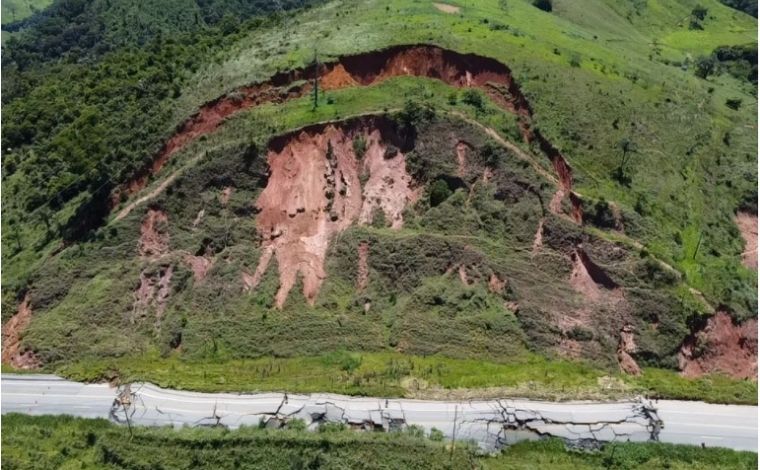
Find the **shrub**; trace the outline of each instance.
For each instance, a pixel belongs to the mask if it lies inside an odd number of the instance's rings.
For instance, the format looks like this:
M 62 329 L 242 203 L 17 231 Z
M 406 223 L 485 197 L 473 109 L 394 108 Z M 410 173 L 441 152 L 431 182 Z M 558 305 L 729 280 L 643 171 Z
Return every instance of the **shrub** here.
M 484 102 L 481 94 L 477 91 L 473 89 L 468 89 L 463 92 L 462 98 L 462 102 L 473 107 L 478 111 L 482 111 L 484 107 Z
M 363 135 L 356 135 L 353 140 L 353 149 L 357 159 L 363 159 L 366 152 L 366 141 Z
M 695 75 L 702 79 L 706 79 L 710 75 L 714 73 L 716 69 L 717 62 L 714 56 L 702 56 L 696 59 L 695 64 Z
M 730 109 L 737 110 L 739 109 L 742 103 L 742 99 L 727 99 L 726 102 L 726 106 L 730 108 Z
M 553 8 L 552 1 L 550 0 L 533 0 L 532 5 L 542 10 L 547 12 L 551 12 Z
M 433 441 L 439 442 L 443 440 L 444 438 L 444 433 L 440 430 L 434 427 L 430 429 L 429 435 L 429 439 Z
M 708 10 L 704 7 L 700 5 L 696 5 L 698 6 L 695 6 L 691 13 L 692 17 L 699 20 L 704 20 L 707 15 Z
M 452 195 L 452 192 L 445 180 L 439 179 L 434 182 L 431 187 L 430 194 L 430 203 L 432 207 L 436 207 L 447 199 Z

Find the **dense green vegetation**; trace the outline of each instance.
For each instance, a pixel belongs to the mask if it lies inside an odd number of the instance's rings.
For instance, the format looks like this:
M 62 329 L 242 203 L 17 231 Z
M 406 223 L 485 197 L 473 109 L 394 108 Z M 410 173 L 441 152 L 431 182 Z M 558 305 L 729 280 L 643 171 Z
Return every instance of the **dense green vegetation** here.
M 605 445 L 599 452 L 569 451 L 560 440 L 544 440 L 517 444 L 494 456 L 479 455 L 468 443 L 459 443 L 453 447 L 415 428 L 389 434 L 356 432 L 336 426 L 326 426 L 318 432 L 303 431 L 294 422 L 286 429 L 275 430 L 244 428 L 234 431 L 209 428 L 194 429 L 134 428 L 134 435 L 130 436 L 128 429 L 102 420 L 89 420 L 66 417 L 33 417 L 12 414 L 4 416 L 2 465 L 11 469 L 38 469 L 61 468 L 107 469 L 170 468 L 177 469 L 228 468 L 304 469 L 311 468 L 421 469 L 425 468 L 524 469 L 539 467 L 549 469 L 597 469 L 601 468 L 630 469 L 661 468 L 684 469 L 749 469 L 757 467 L 757 454 L 713 448 L 705 449 L 678 445 L 621 443 Z

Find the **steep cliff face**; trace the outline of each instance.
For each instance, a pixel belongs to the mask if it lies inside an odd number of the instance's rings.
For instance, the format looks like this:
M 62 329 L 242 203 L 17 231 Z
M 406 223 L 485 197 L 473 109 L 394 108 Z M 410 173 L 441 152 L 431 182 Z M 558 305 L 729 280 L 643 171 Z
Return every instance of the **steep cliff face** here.
M 329 125 L 306 129 L 292 135 L 277 139 L 270 147 L 267 157 L 270 169 L 268 184 L 256 201 L 257 229 L 263 241 L 262 254 L 252 278 L 246 285 L 246 289 L 256 289 L 273 256 L 277 259 L 280 276 L 280 286 L 276 295 L 275 305 L 281 309 L 298 276 L 303 279 L 303 294 L 312 306 L 326 275 L 324 266 L 327 250 L 335 236 L 355 223 L 368 224 L 372 222 L 377 212 L 381 212 L 392 228 L 397 229 L 403 225 L 403 209 L 418 198 L 418 193 L 413 190 L 411 178 L 407 171 L 404 153 L 392 143 L 400 142 L 389 123 L 375 118 L 342 126 Z

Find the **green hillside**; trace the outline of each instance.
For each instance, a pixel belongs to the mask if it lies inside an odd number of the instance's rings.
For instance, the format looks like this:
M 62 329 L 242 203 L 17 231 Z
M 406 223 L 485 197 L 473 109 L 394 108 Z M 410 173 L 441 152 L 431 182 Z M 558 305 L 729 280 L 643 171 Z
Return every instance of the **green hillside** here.
M 327 389 L 362 394 L 434 395 L 443 391 L 497 388 L 536 397 L 573 398 L 639 394 L 728 402 L 756 402 L 757 273 L 745 259 L 751 249 L 743 237 L 757 212 L 757 18 L 716 1 L 668 0 L 552 0 L 550 12 L 526 0 L 431 2 L 421 0 L 297 2 L 172 1 L 162 2 L 58 2 L 3 46 L 3 285 L 4 363 L 16 368 L 39 368 L 85 379 L 147 379 L 178 387 L 221 390 L 306 389 L 304 375 L 318 363 L 343 375 Z M 502 371 L 494 378 L 460 369 Z M 257 371 L 238 381 L 240 365 Z M 213 370 L 213 381 L 192 371 Z

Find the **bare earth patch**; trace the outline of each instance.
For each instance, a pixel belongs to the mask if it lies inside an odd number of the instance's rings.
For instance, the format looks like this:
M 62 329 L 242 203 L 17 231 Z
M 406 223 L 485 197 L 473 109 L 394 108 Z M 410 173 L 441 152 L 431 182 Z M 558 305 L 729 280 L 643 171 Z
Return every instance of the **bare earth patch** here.
M 758 227 L 757 215 L 746 212 L 740 212 L 736 214 L 735 221 L 745 242 L 745 249 L 742 255 L 742 261 L 745 266 L 753 270 L 757 270 Z
M 682 345 L 678 356 L 679 360 L 679 366 L 684 376 L 691 378 L 700 377 L 706 374 L 717 373 L 722 373 L 738 379 L 757 379 L 757 319 L 752 319 L 740 324 L 734 324 L 729 314 L 725 312 L 719 312 L 708 320 L 704 328 L 688 337 Z
M 434 2 L 433 5 L 440 11 L 450 14 L 456 14 L 460 12 L 460 8 L 456 6 L 442 3 L 438 3 Z
M 387 141 L 375 122 L 360 122 L 354 125 L 339 126 L 331 125 L 311 128 L 283 138 L 271 146 L 267 157 L 271 172 L 267 186 L 256 201 L 258 230 L 263 240 L 263 251 L 254 275 L 245 275 L 243 280 L 246 290 L 255 289 L 267 268 L 272 256 L 276 257 L 280 275 L 280 284 L 274 304 L 281 309 L 300 275 L 303 282 L 303 295 L 312 306 L 326 275 L 324 265 L 327 250 L 333 237 L 357 222 L 361 224 L 371 223 L 373 214 L 378 210 L 382 211 L 392 228 L 400 228 L 403 223 L 402 213 L 407 204 L 415 198 L 403 153 Z M 354 139 L 363 139 L 366 143 L 366 149 L 360 160 L 354 151 Z M 369 176 L 363 189 L 359 179 L 360 169 Z
M 21 346 L 21 336 L 32 320 L 31 295 L 27 292 L 17 311 L 2 328 L 2 362 L 8 364 L 17 369 L 33 369 L 37 368 L 41 365 L 41 361 L 36 357 L 32 351 L 22 351 Z

